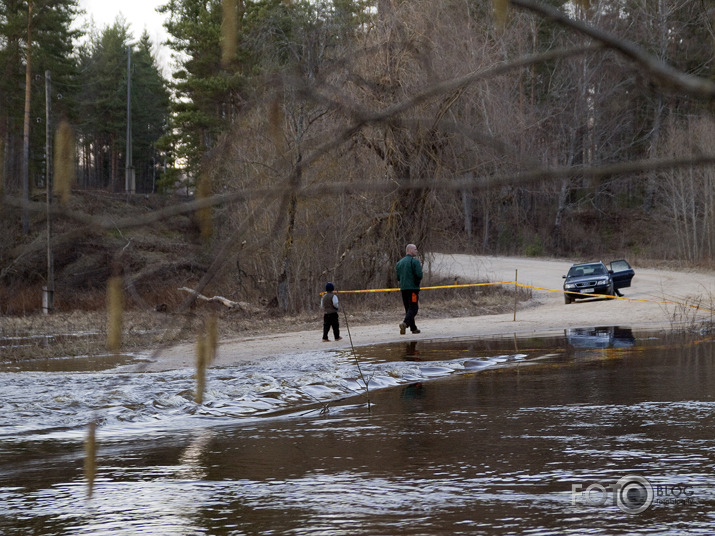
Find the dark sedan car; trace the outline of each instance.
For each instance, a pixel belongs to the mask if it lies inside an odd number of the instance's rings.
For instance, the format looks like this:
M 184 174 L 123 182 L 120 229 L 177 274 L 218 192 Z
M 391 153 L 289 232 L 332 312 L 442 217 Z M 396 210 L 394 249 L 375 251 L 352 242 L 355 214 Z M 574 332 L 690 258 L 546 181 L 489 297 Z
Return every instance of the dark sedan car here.
M 629 287 L 634 274 L 633 268 L 624 260 L 611 261 L 609 268 L 602 262 L 575 264 L 570 268 L 568 274 L 563 276 L 565 280 L 563 286 L 565 303 L 569 304 L 576 299 L 592 297 L 596 295 L 605 295 L 609 296 L 620 295 L 619 289 Z

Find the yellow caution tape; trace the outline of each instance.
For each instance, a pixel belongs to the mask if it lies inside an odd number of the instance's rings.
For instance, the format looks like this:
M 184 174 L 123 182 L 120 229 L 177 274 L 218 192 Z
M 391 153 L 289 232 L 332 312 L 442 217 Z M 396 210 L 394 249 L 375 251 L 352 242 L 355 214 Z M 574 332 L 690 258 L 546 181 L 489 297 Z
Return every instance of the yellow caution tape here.
M 520 287 L 551 292 L 575 294 L 574 292 L 522 284 L 512 279 L 512 281 L 491 282 L 485 283 L 461 284 L 442 285 L 438 286 L 421 287 L 421 290 L 448 289 L 449 288 L 463 288 L 484 286 L 505 285 L 514 285 Z M 589 294 L 588 297 L 600 297 L 621 300 L 673 305 L 680 305 L 712 313 L 715 312 L 711 309 L 691 304 L 679 302 L 659 300 L 653 300 L 598 294 Z M 400 288 L 383 288 L 381 289 L 338 290 L 333 291 L 338 294 L 391 292 L 400 291 Z M 321 292 L 320 295 L 324 295 L 327 292 Z
M 423 287 L 419 290 L 445 289 L 448 288 L 460 288 L 484 286 L 493 285 L 514 284 L 514 280 L 509 282 L 497 282 L 469 284 L 458 284 L 435 286 Z M 384 288 L 382 289 L 372 289 L 350 290 L 336 290 L 333 292 L 342 294 L 351 293 L 365 293 L 388 292 L 400 291 L 400 288 Z M 321 292 L 320 295 L 323 295 L 327 292 Z

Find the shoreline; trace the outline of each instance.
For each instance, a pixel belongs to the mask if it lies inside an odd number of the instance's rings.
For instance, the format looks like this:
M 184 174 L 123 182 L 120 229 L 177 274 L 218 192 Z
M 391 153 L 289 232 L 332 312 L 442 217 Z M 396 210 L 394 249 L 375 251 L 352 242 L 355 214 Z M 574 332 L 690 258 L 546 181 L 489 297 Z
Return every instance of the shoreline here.
M 400 335 L 398 325 L 402 318 L 396 317 L 388 324 L 350 326 L 350 337 L 342 322 L 343 341 L 326 343 L 321 340 L 321 325 L 316 321 L 316 329 L 292 332 L 220 339 L 216 357 L 211 366 L 229 366 L 280 355 L 350 348 L 351 340 L 355 347 L 378 344 L 456 338 L 523 336 L 552 333 L 571 328 L 585 328 L 603 326 L 618 326 L 652 330 L 669 329 L 679 325 L 685 327 L 712 320 L 712 312 L 667 303 L 685 304 L 705 295 L 711 300 L 715 293 L 715 274 L 634 268 L 636 273 L 631 287 L 623 290 L 624 298 L 580 300 L 568 305 L 564 304 L 562 293 L 535 289 L 531 305 L 517 310 L 515 321 L 513 312 L 492 315 L 446 318 L 428 318 L 418 315 L 417 320 L 422 333 Z M 513 281 L 516 272 L 519 282 L 543 289 L 559 289 L 569 265 L 563 261 L 526 258 L 447 255 L 435 255 L 427 269 L 439 276 L 474 281 L 487 278 L 491 281 Z M 151 353 L 151 360 L 142 364 L 141 370 L 150 372 L 195 366 L 195 343 L 182 343 Z M 420 311 L 429 310 L 429 291 L 424 291 Z
M 520 285 L 531 287 L 525 297 L 522 293 L 514 321 L 513 300 L 506 294 L 497 295 L 479 286 L 461 290 L 458 295 L 444 294 L 441 288 L 423 289 L 417 323 L 422 333 L 400 335 L 398 326 L 404 313 L 398 296 L 379 300 L 379 310 L 370 310 L 370 300 L 352 311 L 349 300 L 345 302 L 347 319 L 341 311 L 341 342 L 322 342 L 322 315 L 308 312 L 288 318 L 267 314 L 222 314 L 219 318 L 220 332 L 216 356 L 210 366 L 221 367 L 253 362 L 270 357 L 329 351 L 383 344 L 434 340 L 538 336 L 559 333 L 567 329 L 616 326 L 638 330 L 692 331 L 696 329 L 713 330 L 715 291 L 715 271 L 643 269 L 636 266 L 632 287 L 623 289 L 624 298 L 579 300 L 566 305 L 560 288 L 571 262 L 562 260 L 508 257 L 432 254 L 424 265 L 428 281 L 503 282 L 506 288 L 517 279 Z M 106 321 L 105 313 L 74 311 L 56 316 L 0 317 L 0 328 L 6 344 L 21 348 L 16 354 L 6 353 L 6 364 L 65 356 L 101 356 L 106 354 L 103 325 Z M 178 317 L 169 312 L 143 311 L 128 312 L 124 320 L 124 330 L 129 336 L 120 352 L 140 359 L 125 370 L 147 372 L 196 367 L 196 336 L 205 329 L 205 324 L 213 304 L 194 314 Z M 348 281 L 340 285 L 350 289 Z M 293 331 L 283 332 L 288 325 Z

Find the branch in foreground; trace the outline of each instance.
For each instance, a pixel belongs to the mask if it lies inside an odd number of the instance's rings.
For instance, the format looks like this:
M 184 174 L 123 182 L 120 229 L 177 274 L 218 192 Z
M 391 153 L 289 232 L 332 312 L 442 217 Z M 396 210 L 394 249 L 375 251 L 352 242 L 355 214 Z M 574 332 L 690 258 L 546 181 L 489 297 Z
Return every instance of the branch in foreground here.
M 632 175 L 645 172 L 711 166 L 715 166 L 715 154 L 681 158 L 650 159 L 591 166 L 577 166 L 558 168 L 538 168 L 518 173 L 475 177 L 471 180 L 466 180 L 462 177 L 448 180 L 408 181 L 376 183 L 335 183 L 293 187 L 286 180 L 274 188 L 261 188 L 241 190 L 227 194 L 219 194 L 159 210 L 139 217 L 130 217 L 118 220 L 92 216 L 53 207 L 51 214 L 78 221 L 86 226 L 105 230 L 141 227 L 182 214 L 190 213 L 202 208 L 258 199 L 270 202 L 292 190 L 304 198 L 318 197 L 327 193 L 368 193 L 393 192 L 399 190 L 415 190 L 427 188 L 446 191 L 481 190 L 500 185 L 515 185 L 546 181 L 558 181 L 565 178 L 602 178 L 623 175 Z M 19 198 L 6 196 L 3 201 L 5 205 L 16 208 L 25 208 L 33 212 L 46 212 L 46 203 L 34 202 L 24 202 Z M 80 231 L 73 231 L 73 237 Z M 45 246 L 40 243 L 37 248 Z
M 715 85 L 712 81 L 682 72 L 670 66 L 631 42 L 619 38 L 592 26 L 571 18 L 564 13 L 555 8 L 533 0 L 509 0 L 512 5 L 537 13 L 547 18 L 594 39 L 637 63 L 655 79 L 663 84 L 695 96 L 715 98 Z

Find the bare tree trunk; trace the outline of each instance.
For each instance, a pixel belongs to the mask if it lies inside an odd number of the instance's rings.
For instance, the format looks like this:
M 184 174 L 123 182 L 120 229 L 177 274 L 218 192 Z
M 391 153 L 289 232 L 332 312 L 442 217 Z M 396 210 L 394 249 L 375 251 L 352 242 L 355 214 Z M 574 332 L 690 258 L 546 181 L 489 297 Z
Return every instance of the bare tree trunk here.
M 110 145 L 111 146 L 110 157 L 111 166 L 110 170 L 110 178 L 111 190 L 114 192 L 118 192 L 123 190 L 123 185 L 120 179 L 119 172 L 119 156 L 118 152 L 115 147 L 115 140 L 113 135 L 112 137 Z
M 106 182 L 104 171 L 104 156 L 101 151 L 99 145 L 99 141 L 98 139 L 93 148 L 93 152 L 94 158 L 90 168 L 91 170 L 90 180 L 92 181 L 95 188 L 100 187 L 106 187 L 105 180 Z
M 6 129 L 2 134 L 2 138 L 0 138 L 0 198 L 6 190 L 10 190 L 9 178 L 10 176 L 9 172 L 10 152 L 10 140 L 9 129 Z
M 297 208 L 297 194 L 291 191 L 287 209 L 288 213 L 288 222 L 283 245 L 282 262 L 282 268 L 278 279 L 277 294 L 278 303 L 281 310 L 286 311 L 291 310 L 291 291 L 290 276 L 291 274 L 295 227 Z M 295 173 L 295 181 L 300 184 L 300 164 L 298 164 Z
M 648 149 L 648 158 L 654 157 L 657 151 L 664 112 L 665 107 L 663 101 L 662 95 L 658 93 L 654 107 L 654 111 L 653 124 L 650 135 L 650 141 Z M 654 206 L 655 194 L 657 190 L 657 177 L 654 171 L 649 172 L 646 181 L 645 192 L 642 209 L 648 214 Z
M 464 189 L 461 193 L 462 197 L 462 201 L 464 216 L 464 229 L 468 239 L 471 240 L 473 233 L 472 219 L 473 217 L 473 197 L 471 191 Z
M 33 2 L 28 0 L 27 36 L 26 49 L 25 92 L 24 120 L 23 131 L 23 199 L 25 203 L 29 203 L 29 160 L 31 97 L 31 62 L 32 38 L 31 34 L 32 24 L 32 14 Z M 29 233 L 29 215 L 27 209 L 23 207 L 22 214 L 22 226 L 24 235 Z
M 83 154 L 83 166 L 81 180 L 81 184 L 82 188 L 88 188 L 91 183 L 90 180 L 90 175 L 92 162 L 92 158 L 91 145 L 86 141 L 82 148 Z
M 688 202 L 690 224 L 691 232 L 690 230 L 691 239 L 690 237 L 691 260 L 698 261 L 700 257 L 699 238 L 698 198 L 697 191 L 697 180 L 692 169 L 689 168 L 686 183 Z
M 562 238 L 562 225 L 563 217 L 566 211 L 567 203 L 570 191 L 569 184 L 569 179 L 562 179 L 559 192 L 556 215 L 553 228 L 553 238 L 554 244 L 557 249 L 560 247 Z
M 295 122 L 295 149 L 296 153 L 294 169 L 291 178 L 291 184 L 292 190 L 289 195 L 287 206 L 287 224 L 282 253 L 281 273 L 278 278 L 277 295 L 279 307 L 284 311 L 290 310 L 292 305 L 292 292 L 291 281 L 294 250 L 294 239 L 296 224 L 296 218 L 298 206 L 297 191 L 302 182 L 302 151 L 303 137 L 305 133 L 305 103 L 301 102 L 298 108 L 298 113 Z
M 490 214 L 489 205 L 488 192 L 484 192 L 482 196 L 482 216 L 483 220 L 482 239 L 482 252 L 488 252 L 489 246 L 490 224 Z

